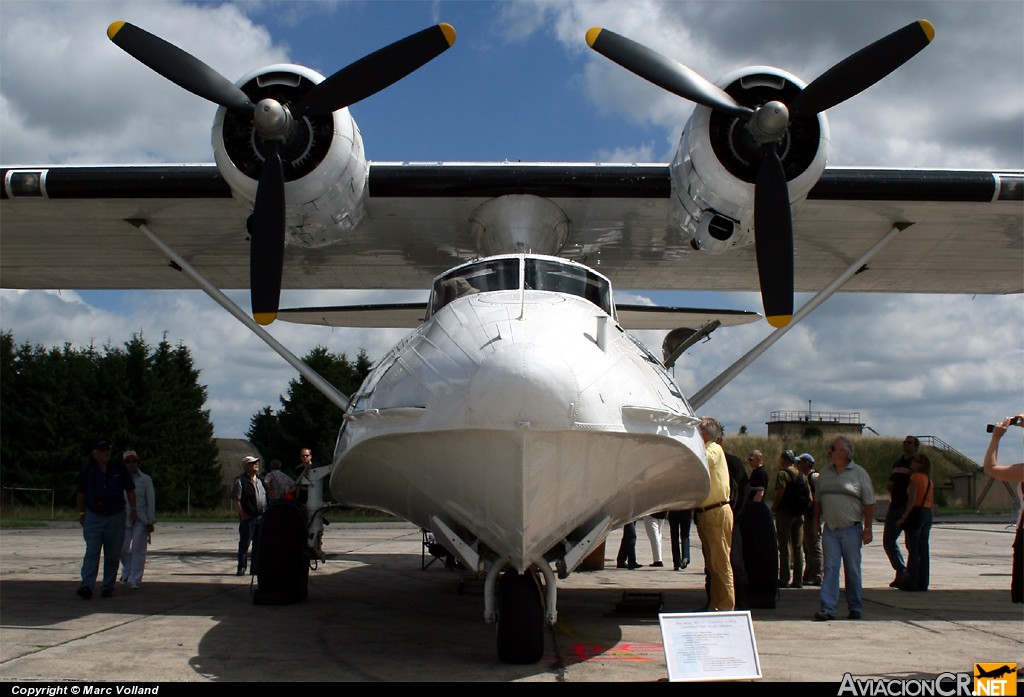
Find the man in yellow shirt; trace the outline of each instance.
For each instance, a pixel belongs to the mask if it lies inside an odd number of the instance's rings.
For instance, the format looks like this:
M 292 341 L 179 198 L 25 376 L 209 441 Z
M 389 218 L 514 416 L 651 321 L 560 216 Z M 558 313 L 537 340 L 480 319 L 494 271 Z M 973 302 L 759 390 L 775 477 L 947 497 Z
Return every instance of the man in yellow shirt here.
M 722 434 L 721 424 L 713 418 L 705 417 L 701 422 L 699 429 L 706 448 L 707 461 L 711 484 L 708 497 L 693 511 L 705 561 L 705 570 L 710 580 L 710 593 L 709 610 L 730 611 L 735 608 L 735 594 L 730 557 L 733 523 L 733 515 L 729 503 L 730 490 L 729 475 L 724 450 L 715 442 Z

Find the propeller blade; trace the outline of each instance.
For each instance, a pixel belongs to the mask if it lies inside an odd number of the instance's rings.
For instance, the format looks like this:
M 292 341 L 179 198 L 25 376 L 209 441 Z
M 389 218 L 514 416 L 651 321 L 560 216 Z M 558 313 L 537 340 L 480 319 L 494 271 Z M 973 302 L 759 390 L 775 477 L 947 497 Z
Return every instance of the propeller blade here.
M 267 153 L 260 176 L 253 212 L 248 221 L 251 242 L 250 257 L 250 279 L 252 314 L 255 320 L 262 325 L 268 325 L 276 319 L 278 311 L 283 269 L 285 226 L 285 182 L 278 140 L 266 141 Z
M 786 176 L 774 144 L 768 146 L 760 164 L 755 185 L 755 247 L 764 313 L 769 323 L 775 327 L 783 327 L 791 320 L 793 312 L 793 241 L 792 220 Z
M 207 65 L 190 54 L 162 39 L 132 24 L 118 20 L 108 27 L 107 34 L 110 40 L 123 50 L 159 74 L 190 92 L 229 109 L 240 111 L 253 111 L 253 105 L 244 92 Z
M 919 20 L 908 25 L 871 44 L 841 61 L 809 84 L 798 96 L 791 108 L 792 113 L 815 114 L 824 111 L 860 93 L 895 70 L 927 46 L 934 38 L 934 27 L 926 20 Z
M 326 114 L 348 106 L 376 93 L 401 79 L 427 63 L 448 49 L 454 42 L 456 37 L 454 28 L 449 24 L 441 23 L 411 35 L 373 53 L 340 70 L 317 85 L 291 108 L 295 116 L 310 114 Z
M 723 90 L 690 69 L 640 44 L 606 29 L 594 27 L 586 32 L 586 41 L 592 49 L 628 70 L 670 92 L 695 103 L 738 116 L 745 117 L 751 115 L 751 109 L 740 105 Z

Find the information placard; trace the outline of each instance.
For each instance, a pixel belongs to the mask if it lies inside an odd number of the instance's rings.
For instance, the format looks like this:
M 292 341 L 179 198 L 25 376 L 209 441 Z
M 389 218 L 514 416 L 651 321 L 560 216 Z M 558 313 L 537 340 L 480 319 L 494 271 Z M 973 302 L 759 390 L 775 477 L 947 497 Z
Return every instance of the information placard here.
M 659 616 L 667 667 L 670 681 L 750 680 L 762 678 L 750 611 L 727 611 L 729 612 L 666 613 Z

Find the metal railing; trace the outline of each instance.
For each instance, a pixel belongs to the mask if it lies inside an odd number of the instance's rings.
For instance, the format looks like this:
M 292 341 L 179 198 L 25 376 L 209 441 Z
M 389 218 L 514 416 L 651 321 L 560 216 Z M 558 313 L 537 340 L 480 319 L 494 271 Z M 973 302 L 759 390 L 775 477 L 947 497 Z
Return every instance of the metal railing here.
M 14 497 L 17 492 L 49 492 L 50 496 L 50 500 L 51 512 L 50 516 L 52 520 L 55 515 L 55 489 L 51 488 L 40 488 L 13 486 L 2 487 L 5 495 L 10 497 L 11 504 L 14 505 Z
M 856 412 L 790 411 L 777 410 L 770 413 L 769 422 L 811 422 L 834 423 L 861 424 L 860 413 Z
M 981 465 L 954 448 L 943 440 L 935 436 L 927 435 L 917 436 L 921 444 L 932 447 L 938 450 L 952 463 L 965 473 L 976 473 L 981 470 Z

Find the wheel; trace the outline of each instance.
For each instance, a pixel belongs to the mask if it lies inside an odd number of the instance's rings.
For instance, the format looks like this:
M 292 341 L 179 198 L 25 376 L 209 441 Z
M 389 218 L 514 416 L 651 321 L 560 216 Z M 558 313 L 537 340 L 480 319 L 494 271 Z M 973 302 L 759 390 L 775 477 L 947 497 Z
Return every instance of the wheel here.
M 309 558 L 306 543 L 306 531 L 305 514 L 298 504 L 290 502 L 276 502 L 269 507 L 259 528 L 257 550 L 253 563 L 258 585 L 253 597 L 254 604 L 267 605 L 287 604 L 302 601 L 307 597 Z
M 544 645 L 544 606 L 542 589 L 535 574 L 530 570 L 521 575 L 514 570 L 508 570 L 500 577 L 498 593 L 497 648 L 498 657 L 503 662 L 511 664 L 530 664 L 538 662 L 543 657 Z

